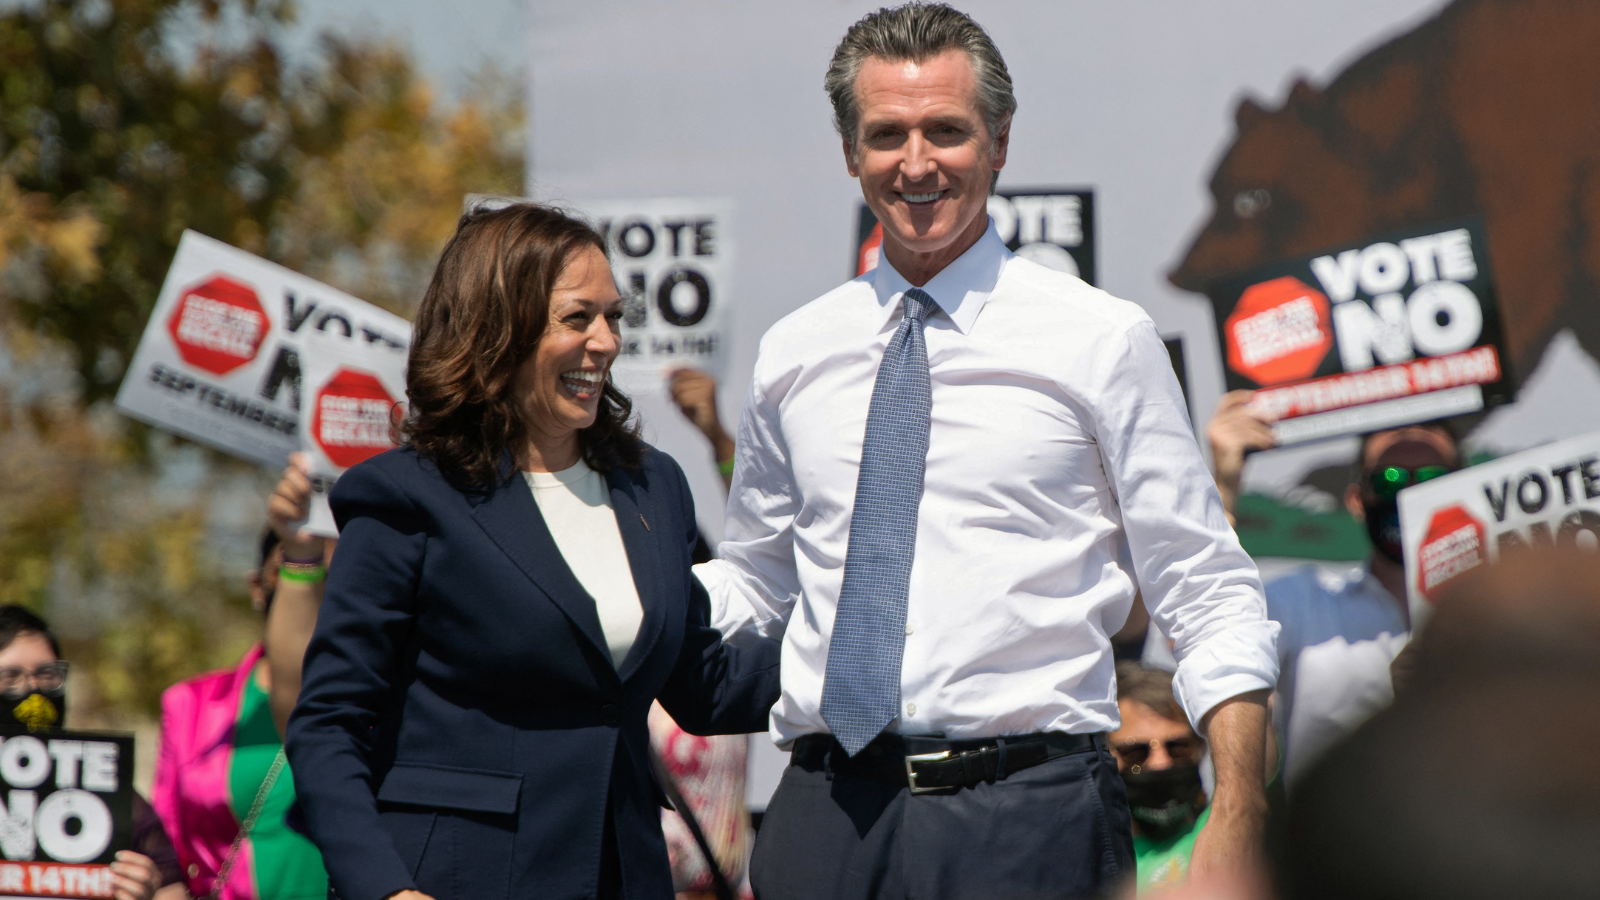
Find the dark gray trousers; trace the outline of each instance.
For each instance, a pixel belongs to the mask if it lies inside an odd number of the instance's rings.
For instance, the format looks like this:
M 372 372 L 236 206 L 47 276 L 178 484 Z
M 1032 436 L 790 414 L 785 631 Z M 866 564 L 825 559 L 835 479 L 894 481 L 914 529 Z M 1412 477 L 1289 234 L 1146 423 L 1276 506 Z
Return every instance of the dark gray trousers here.
M 1007 779 L 947 793 L 911 795 L 907 787 L 800 764 L 789 765 L 761 823 L 751 862 L 751 881 L 757 900 L 1071 900 L 1106 896 L 1134 874 L 1132 840 L 1124 790 L 1111 754 L 1100 741 L 1098 749 L 1065 756 L 1010 775 Z

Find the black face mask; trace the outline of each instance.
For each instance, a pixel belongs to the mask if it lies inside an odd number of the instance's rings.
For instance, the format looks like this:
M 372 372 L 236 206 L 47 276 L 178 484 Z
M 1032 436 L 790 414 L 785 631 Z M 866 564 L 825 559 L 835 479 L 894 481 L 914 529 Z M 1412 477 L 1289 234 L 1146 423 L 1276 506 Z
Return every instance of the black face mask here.
M 62 727 L 66 708 L 65 690 L 48 691 L 36 691 L 21 697 L 0 697 L 0 724 L 25 726 L 31 731 L 37 731 Z
M 1122 774 L 1132 818 L 1137 822 L 1142 833 L 1154 840 L 1161 841 L 1180 835 L 1193 826 L 1201 811 L 1202 787 L 1198 764 L 1184 764 L 1161 770 Z
M 1381 499 L 1370 501 L 1363 499 L 1363 506 L 1366 528 L 1374 550 L 1394 563 L 1403 564 L 1403 559 L 1397 499 L 1391 498 L 1386 500 Z

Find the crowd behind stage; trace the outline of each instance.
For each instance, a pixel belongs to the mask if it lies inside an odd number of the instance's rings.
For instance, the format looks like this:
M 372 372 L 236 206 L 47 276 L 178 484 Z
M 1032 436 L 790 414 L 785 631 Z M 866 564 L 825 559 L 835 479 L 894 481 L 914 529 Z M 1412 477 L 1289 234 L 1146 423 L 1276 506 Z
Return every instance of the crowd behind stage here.
M 1224 896 L 1266 898 L 1600 896 L 1600 779 L 1586 762 L 1600 736 L 1600 558 L 1535 549 L 1456 580 L 1417 639 L 1411 640 L 1395 503 L 1397 490 L 1463 466 L 1457 437 L 1444 422 L 1377 432 L 1365 437 L 1343 501 L 1372 537 L 1372 556 L 1341 571 L 1308 565 L 1266 583 L 1270 617 L 1280 624 L 1280 670 L 1265 772 L 1269 798 L 1268 865 L 1257 882 L 1230 886 Z M 293 777 L 285 765 L 280 737 L 299 690 L 300 668 L 336 542 L 300 532 L 311 484 L 295 459 L 268 502 L 258 568 L 249 575 L 249 590 L 263 617 L 262 640 L 231 670 L 203 674 L 171 687 L 164 696 L 160 754 L 151 798 L 138 800 L 135 849 L 121 852 L 115 865 L 120 900 L 214 896 L 226 900 L 293 900 L 328 897 L 328 882 L 317 849 L 295 825 Z M 1223 896 L 1185 885 L 1189 853 L 1207 822 L 1207 748 L 1173 697 L 1171 653 L 1138 603 L 1115 641 L 1121 726 L 1110 738 L 1132 814 L 1138 872 L 1123 895 Z M 676 809 L 661 812 L 679 898 L 748 897 L 745 869 L 755 830 L 745 804 L 746 737 L 693 737 L 657 706 L 649 716 L 654 773 Z M 0 686 L 17 712 L 37 694 L 63 714 L 66 666 L 48 624 L 20 607 L 0 608 Z M 1238 391 L 1223 398 L 1207 428 L 1218 487 L 1231 517 L 1246 454 L 1272 447 L 1271 431 Z M 670 391 L 681 410 L 706 436 L 726 479 L 734 446 L 718 417 L 714 379 L 685 369 L 674 375 Z

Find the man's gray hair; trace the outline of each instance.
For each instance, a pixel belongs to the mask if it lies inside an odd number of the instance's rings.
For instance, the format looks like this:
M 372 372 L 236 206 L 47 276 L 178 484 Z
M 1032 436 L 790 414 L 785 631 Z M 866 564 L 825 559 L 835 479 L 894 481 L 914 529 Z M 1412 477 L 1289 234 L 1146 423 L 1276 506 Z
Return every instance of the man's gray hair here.
M 1003 58 L 986 32 L 971 17 L 942 3 L 913 2 L 898 7 L 878 9 L 852 25 L 836 49 L 824 80 L 833 107 L 835 128 L 852 149 L 856 144 L 860 113 L 855 88 L 860 68 L 868 58 L 875 57 L 890 61 L 922 62 L 952 49 L 966 52 L 976 78 L 977 105 L 994 142 L 1016 109 L 1012 83 Z

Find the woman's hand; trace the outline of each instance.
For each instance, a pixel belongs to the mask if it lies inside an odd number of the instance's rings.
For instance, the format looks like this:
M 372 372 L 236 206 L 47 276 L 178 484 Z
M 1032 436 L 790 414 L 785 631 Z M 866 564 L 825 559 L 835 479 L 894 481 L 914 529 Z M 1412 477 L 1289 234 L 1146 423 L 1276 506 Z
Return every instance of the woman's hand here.
M 161 886 L 161 876 L 153 860 L 148 856 L 129 850 L 117 851 L 111 866 L 116 900 L 150 900 Z
M 298 528 L 297 523 L 303 522 L 308 517 L 311 488 L 308 463 L 305 454 L 297 452 L 290 455 L 289 463 L 268 502 L 267 510 L 269 524 L 279 537 L 285 558 L 304 560 L 322 556 L 325 544 L 324 539 Z

